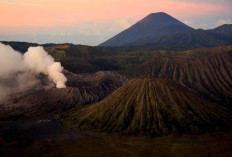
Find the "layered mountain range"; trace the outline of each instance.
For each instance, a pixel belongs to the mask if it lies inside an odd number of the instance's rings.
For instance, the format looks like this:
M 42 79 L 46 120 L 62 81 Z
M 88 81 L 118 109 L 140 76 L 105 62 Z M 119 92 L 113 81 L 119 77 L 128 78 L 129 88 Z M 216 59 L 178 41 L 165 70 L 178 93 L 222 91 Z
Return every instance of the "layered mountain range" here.
M 144 18 L 129 28 L 120 33 L 101 44 L 98 46 L 141 46 L 158 47 L 162 46 L 175 47 L 194 48 L 223 46 L 232 44 L 232 25 L 223 25 L 214 29 L 208 30 L 198 29 L 196 30 L 179 21 L 171 16 L 165 13 L 159 12 L 161 13 L 153 13 Z
M 175 55 L 165 56 L 159 55 L 155 56 L 146 62 L 133 69 L 119 72 L 119 74 L 131 80 L 102 100 L 85 107 L 72 110 L 63 115 L 62 119 L 67 126 L 71 126 L 78 129 L 111 132 L 123 134 L 128 134 L 153 135 L 157 136 L 170 134 L 195 133 L 209 132 L 217 130 L 226 130 L 232 126 L 231 119 L 232 85 L 232 52 L 229 45 L 228 47 L 207 48 L 181 52 L 176 52 Z
M 65 65 L 64 75 L 68 78 L 67 88 L 63 89 L 57 89 L 47 85 L 47 77 L 41 78 L 41 83 L 25 91 L 13 93 L 0 103 L 0 121 L 20 119 L 47 114 L 61 114 L 61 119 L 63 123 L 71 127 L 79 129 L 86 129 L 127 134 L 136 134 L 160 136 L 169 134 L 196 133 L 208 132 L 216 130 L 227 130 L 231 127 L 232 89 L 232 47 L 228 46 L 211 48 L 202 48 L 198 49 L 181 51 L 173 50 L 161 50 L 142 48 L 105 48 L 68 45 L 57 45 L 44 48 L 56 59 Z M 65 66 L 71 59 L 76 65 L 80 62 L 82 66 L 77 66 L 83 70 L 84 66 L 83 62 L 94 63 L 91 68 L 98 70 L 97 66 L 102 67 L 108 67 L 110 71 L 99 71 L 95 73 L 88 72 L 76 74 L 68 71 L 75 69 L 75 66 Z M 113 67 L 117 65 L 119 67 L 125 67 L 129 66 L 130 68 L 115 71 Z
M 187 58 L 183 57 L 173 57 L 157 56 L 143 64 L 139 67 L 135 69 L 126 72 L 126 76 L 127 75 L 132 78 L 137 77 L 145 77 L 164 78 L 168 78 L 180 83 L 181 84 L 196 91 L 197 92 L 202 94 L 209 99 L 220 102 L 228 106 L 228 107 L 232 107 L 232 51 L 228 51 L 223 53 L 213 53 L 204 57 Z M 223 51 L 222 49 L 218 48 L 218 51 Z M 201 52 L 204 53 L 204 49 L 202 49 Z M 213 52 L 213 49 L 210 51 Z

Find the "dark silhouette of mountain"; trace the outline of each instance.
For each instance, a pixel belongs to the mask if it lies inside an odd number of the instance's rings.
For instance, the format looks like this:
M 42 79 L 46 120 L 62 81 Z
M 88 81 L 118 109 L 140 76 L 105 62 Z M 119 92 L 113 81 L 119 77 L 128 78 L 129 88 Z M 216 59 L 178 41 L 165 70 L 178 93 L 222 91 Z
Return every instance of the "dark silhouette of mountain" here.
M 157 46 L 161 47 L 165 46 L 174 47 L 193 48 L 208 47 L 215 47 L 220 46 L 231 45 L 232 43 L 232 37 L 228 36 L 223 33 L 219 33 L 211 31 L 201 30 L 203 29 L 197 29 L 199 30 L 195 30 L 183 33 L 178 33 L 173 35 L 163 36 L 157 39 L 158 38 L 143 38 L 128 44 L 128 45 L 135 46 L 142 46 L 157 47 Z M 220 31 L 223 32 L 225 31 Z
M 132 134 L 154 135 L 157 136 L 170 134 L 195 133 L 200 133 L 206 131 L 211 131 L 217 128 L 225 129 L 231 125 L 231 112 L 227 109 L 218 105 L 216 105 L 206 100 L 201 96 L 187 88 L 171 80 L 163 79 L 155 79 L 146 78 L 142 79 L 133 79 L 107 97 L 101 101 L 88 107 L 69 113 L 67 117 L 64 117 L 68 123 L 72 123 L 73 126 L 80 129 L 89 129 L 101 131 L 121 133 Z
M 12 47 L 13 49 L 22 53 L 28 52 L 27 51 L 29 47 L 32 47 L 41 46 L 45 47 L 49 47 L 61 45 L 70 45 L 68 46 L 74 45 L 69 43 L 59 44 L 49 43 L 45 44 L 41 44 L 33 43 L 26 42 L 10 41 L 0 41 L 2 43 L 6 45 L 8 45 Z
M 12 41 L 1 41 L 3 44 L 11 46 L 14 50 L 24 53 L 28 50 L 29 47 L 32 47 L 39 46 L 39 44 L 35 43 L 22 42 Z
M 120 33 L 112 38 L 101 44 L 98 46 L 123 46 L 133 42 L 134 41 L 144 38 L 151 38 L 156 39 L 162 36 L 170 35 L 176 33 L 181 33 L 193 30 L 194 29 L 190 27 L 181 22 L 167 14 L 162 12 L 158 13 L 153 13 L 144 18 L 143 19 L 124 31 Z
M 208 30 L 209 31 L 215 33 L 221 34 L 225 35 L 230 36 L 232 35 L 232 24 L 225 24 L 223 25 L 218 27 L 214 29 Z
M 190 48 L 213 47 L 231 45 L 232 43 L 232 25 L 226 24 L 211 30 L 204 30 L 200 29 L 196 30 L 182 23 L 169 15 L 165 13 L 154 13 L 156 14 L 151 14 L 146 17 L 131 27 L 115 36 L 103 43 L 98 46 L 132 46 L 155 47 L 175 47 Z

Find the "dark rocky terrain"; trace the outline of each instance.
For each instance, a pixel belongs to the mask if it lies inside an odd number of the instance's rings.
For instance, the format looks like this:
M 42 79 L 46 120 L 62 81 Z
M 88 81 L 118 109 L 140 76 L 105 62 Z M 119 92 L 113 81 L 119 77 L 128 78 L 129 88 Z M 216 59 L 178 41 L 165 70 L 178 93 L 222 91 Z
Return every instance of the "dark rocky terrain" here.
M 172 51 L 161 51 L 143 52 L 150 57 L 141 63 L 137 63 L 127 70 L 115 71 L 100 71 L 95 73 L 75 74 L 68 71 L 63 71 L 68 79 L 67 88 L 63 89 L 57 89 L 47 83 L 45 79 L 39 84 L 30 89 L 20 92 L 15 92 L 8 97 L 7 101 L 1 101 L 0 109 L 1 115 L 0 113 L 1 120 L 17 119 L 49 113 L 59 113 L 77 106 L 81 106 L 93 103 L 101 100 L 123 85 L 129 80 L 133 78 L 142 78 L 146 77 L 161 78 L 166 78 L 171 79 L 192 90 L 202 95 L 206 99 L 218 104 L 231 108 L 232 92 L 231 83 L 232 78 L 231 67 L 232 69 L 231 46 L 225 47 L 198 49 L 178 52 Z M 62 62 L 62 56 L 60 59 L 58 54 L 61 54 L 65 55 L 71 51 L 70 46 L 60 46 L 48 47 L 47 49 L 49 53 Z M 81 49 L 77 48 L 78 51 L 72 51 L 72 53 L 77 53 L 77 55 L 86 55 L 90 57 L 93 52 L 84 53 Z M 123 57 L 129 59 L 132 55 L 141 58 L 140 52 L 128 52 L 128 55 Z M 108 55 L 116 60 L 121 60 L 122 57 L 115 56 L 111 53 Z M 122 65 L 125 62 L 118 62 Z M 96 52 L 96 57 L 100 52 Z M 107 58 L 107 54 L 103 55 Z
M 0 156 L 106 156 L 162 156 L 231 156 L 231 109 L 232 51 L 232 46 L 209 48 L 204 48 L 189 50 L 166 48 L 145 48 L 137 47 L 99 48 L 84 46 L 57 45 L 44 48 L 65 67 L 64 73 L 68 80 L 66 89 L 56 89 L 44 75 L 38 76 L 39 82 L 22 90 L 15 90 L 0 103 Z M 4 85 L 12 85 L 13 80 L 0 80 Z M 69 72 L 78 67 L 77 74 Z M 63 125 L 79 130 L 71 131 Z M 107 68 L 111 71 L 98 71 Z M 114 67 L 120 67 L 116 72 Z M 63 123 L 58 122 L 56 117 Z M 91 131 L 101 131 L 95 133 Z M 157 136 L 155 138 L 149 136 Z
M 0 129 L 0 137 L 2 137 L 5 141 L 9 143 L 14 142 L 20 142 L 16 144 L 23 146 L 29 144 L 33 141 L 42 140 L 48 140 L 69 139 L 76 139 L 85 136 L 84 134 L 78 133 L 80 134 L 75 134 L 75 132 L 62 126 L 62 124 L 57 120 L 56 116 L 52 115 L 47 115 L 45 116 L 39 116 L 34 118 L 30 118 L 26 120 L 7 124 L 1 124 Z
M 30 88 L 23 91 L 17 92 L 17 91 L 9 95 L 6 99 L 1 101 L 0 106 L 0 120 L 16 120 L 18 119 L 32 117 L 49 113 L 56 113 L 63 112 L 69 109 L 74 107 L 92 103 L 100 100 L 104 98 L 118 88 L 124 84 L 128 79 L 115 72 L 107 72 L 100 71 L 96 73 L 84 75 L 74 74 L 65 70 L 65 74 L 68 79 L 67 86 L 69 87 L 62 89 L 58 89 L 53 86 L 49 85 L 49 81 L 45 78 L 39 83 Z

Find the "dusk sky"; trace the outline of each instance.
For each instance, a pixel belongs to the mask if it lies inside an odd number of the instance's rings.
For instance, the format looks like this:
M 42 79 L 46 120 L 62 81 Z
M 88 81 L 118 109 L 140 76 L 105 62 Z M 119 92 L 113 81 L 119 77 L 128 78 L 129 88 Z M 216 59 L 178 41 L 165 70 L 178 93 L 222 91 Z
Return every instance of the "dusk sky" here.
M 59 43 L 68 42 L 78 44 L 95 45 L 99 44 L 123 30 L 129 27 L 142 18 L 151 13 L 160 12 L 165 12 L 194 28 L 210 29 L 226 23 L 231 25 L 232 21 L 232 0 L 0 0 L 0 40 L 29 41 L 29 42 L 46 43 L 50 42 Z

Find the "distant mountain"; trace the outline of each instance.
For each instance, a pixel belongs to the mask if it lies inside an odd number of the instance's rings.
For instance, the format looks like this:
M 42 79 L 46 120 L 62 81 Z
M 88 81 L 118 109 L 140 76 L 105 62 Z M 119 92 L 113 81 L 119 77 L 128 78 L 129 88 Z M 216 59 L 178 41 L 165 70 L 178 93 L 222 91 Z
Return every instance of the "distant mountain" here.
M 67 43 L 59 44 L 49 43 L 45 44 L 41 44 L 26 42 L 10 41 L 0 41 L 2 43 L 6 45 L 12 46 L 11 47 L 15 50 L 23 53 L 27 52 L 28 48 L 30 47 L 34 47 L 39 46 L 48 47 L 60 45 L 70 45 L 70 46 L 74 44 Z
M 221 26 L 220 26 L 214 29 L 208 30 L 209 32 L 219 34 L 225 37 L 223 38 L 225 39 L 229 42 L 230 42 L 231 45 L 232 43 L 232 24 L 226 24 Z
M 171 80 L 163 79 L 155 79 L 146 78 L 142 79 L 133 79 L 107 97 L 100 102 L 68 114 L 65 121 L 80 129 L 91 129 L 99 131 L 113 132 L 117 133 L 134 134 L 151 135 L 158 136 L 171 134 L 196 133 L 207 131 L 211 131 L 217 128 L 225 129 L 231 122 L 230 120 L 231 114 L 230 110 L 214 104 L 187 88 Z
M 123 46 L 133 42 L 134 41 L 144 38 L 150 38 L 157 39 L 162 36 L 170 35 L 176 33 L 181 33 L 190 31 L 195 29 L 188 26 L 174 18 L 167 14 L 162 12 L 158 13 L 153 13 L 144 18 L 126 30 L 120 33 L 112 38 L 101 44 L 98 46 Z
M 98 46 L 132 46 L 155 47 L 175 47 L 190 48 L 213 47 L 221 46 L 232 45 L 232 25 L 226 24 L 211 30 L 204 30 L 200 29 L 196 30 L 182 23 L 169 15 L 165 13 L 155 13 L 149 15 L 131 27 L 110 39 L 103 43 Z
M 157 39 L 158 38 L 143 38 L 128 44 L 126 46 L 130 45 L 133 46 L 147 46 L 154 47 L 161 46 L 174 47 L 193 48 L 210 47 L 214 47 L 227 45 L 231 45 L 232 43 L 232 37 L 222 33 L 218 33 L 213 31 L 209 31 L 201 29 L 197 29 L 199 30 L 195 30 L 183 33 L 178 33 L 173 35 L 163 36 Z
M 35 43 L 22 42 L 12 41 L 0 41 L 2 43 L 6 45 L 9 45 L 10 46 L 17 51 L 24 53 L 28 50 L 29 47 L 32 47 L 39 46 L 39 44 Z
M 231 36 L 232 34 L 232 24 L 225 24 L 223 25 L 218 27 L 214 29 L 213 29 L 207 31 L 220 34 L 228 35 L 226 36 Z

